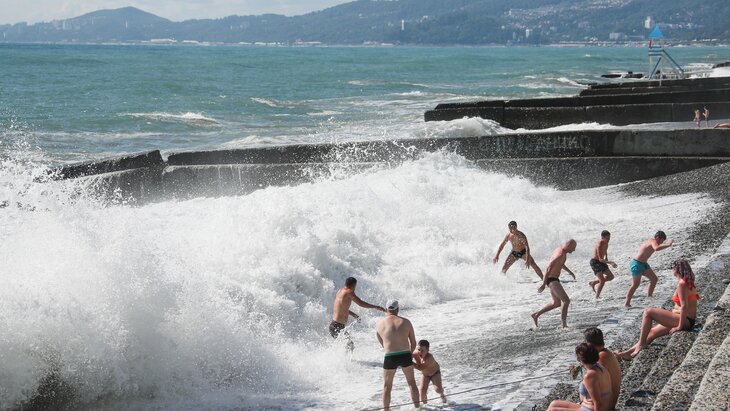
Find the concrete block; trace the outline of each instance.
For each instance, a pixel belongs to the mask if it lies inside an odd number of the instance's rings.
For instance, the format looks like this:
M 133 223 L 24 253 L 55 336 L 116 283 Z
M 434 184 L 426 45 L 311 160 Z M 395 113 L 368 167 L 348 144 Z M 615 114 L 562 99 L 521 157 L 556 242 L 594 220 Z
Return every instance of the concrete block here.
M 503 126 L 513 129 L 521 128 L 534 129 L 542 129 L 566 124 L 581 123 L 586 122 L 586 113 L 584 107 L 562 107 L 540 108 L 505 107 Z
M 63 179 L 68 178 L 74 178 L 98 174 L 107 173 L 140 168 L 162 166 L 164 163 L 159 150 L 155 150 L 150 152 L 142 153 L 87 162 L 65 166 L 57 169 L 55 174 Z

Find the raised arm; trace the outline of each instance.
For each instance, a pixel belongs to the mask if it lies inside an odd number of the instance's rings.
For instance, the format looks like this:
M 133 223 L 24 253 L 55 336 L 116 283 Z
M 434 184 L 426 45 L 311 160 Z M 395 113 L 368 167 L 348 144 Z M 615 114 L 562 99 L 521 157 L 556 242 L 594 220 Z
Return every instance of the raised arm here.
M 358 305 L 364 308 L 368 308 L 377 309 L 383 312 L 387 310 L 383 307 L 379 306 L 368 303 L 360 299 L 357 295 L 353 295 L 353 302 L 354 302 Z
M 494 258 L 493 259 L 493 263 L 497 263 L 499 256 L 505 245 L 508 242 L 509 238 L 509 234 L 507 234 L 499 246 L 496 254 Z

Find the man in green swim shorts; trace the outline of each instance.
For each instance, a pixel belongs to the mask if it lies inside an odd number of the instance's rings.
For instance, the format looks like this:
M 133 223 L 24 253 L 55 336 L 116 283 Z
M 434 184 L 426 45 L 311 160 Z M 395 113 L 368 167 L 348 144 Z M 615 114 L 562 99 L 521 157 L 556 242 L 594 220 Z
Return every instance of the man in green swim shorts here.
M 420 407 L 419 394 L 415 379 L 412 354 L 416 347 L 416 340 L 412 324 L 408 319 L 398 316 L 399 304 L 397 300 L 391 300 L 386 304 L 387 316 L 376 323 L 376 335 L 385 352 L 383 367 L 384 371 L 384 389 L 382 398 L 384 410 L 389 410 L 393 381 L 397 368 L 401 367 L 406 378 L 410 391 L 411 398 L 416 409 Z
M 642 274 L 649 279 L 648 296 L 651 297 L 657 282 L 657 277 L 651 268 L 648 263 L 648 259 L 652 256 L 654 252 L 662 250 L 672 246 L 673 240 L 666 241 L 668 236 L 662 231 L 658 231 L 653 237 L 643 242 L 634 258 L 630 262 L 629 267 L 632 277 L 632 283 L 627 292 L 625 303 L 625 308 L 630 308 L 633 295 L 640 283 Z

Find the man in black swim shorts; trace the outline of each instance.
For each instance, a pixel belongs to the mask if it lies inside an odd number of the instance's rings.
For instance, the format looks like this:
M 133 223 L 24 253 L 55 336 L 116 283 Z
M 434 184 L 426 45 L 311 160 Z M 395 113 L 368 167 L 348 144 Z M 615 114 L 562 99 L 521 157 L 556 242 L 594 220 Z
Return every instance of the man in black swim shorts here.
M 608 259 L 607 251 L 611 235 L 606 229 L 601 232 L 601 237 L 594 249 L 594 252 L 589 264 L 597 278 L 597 279 L 589 282 L 589 286 L 594 290 L 596 300 L 600 297 L 601 292 L 606 282 L 613 280 L 614 276 L 610 270 L 608 265 L 611 264 L 614 268 L 618 265 Z
M 382 399 L 384 409 L 389 409 L 393 381 L 397 368 L 401 367 L 407 381 L 415 408 L 419 408 L 420 404 L 418 388 L 415 380 L 412 354 L 416 348 L 416 341 L 414 331 L 411 323 L 408 319 L 398 316 L 399 304 L 397 300 L 391 300 L 386 304 L 387 316 L 376 323 L 376 335 L 385 352 L 383 364 L 384 388 Z
M 538 326 L 538 318 L 544 313 L 559 307 L 561 308 L 561 325 L 563 329 L 567 329 L 567 313 L 570 300 L 560 282 L 559 277 L 562 270 L 567 271 L 575 280 L 575 275 L 565 264 L 568 254 L 575 251 L 577 244 L 574 239 L 570 239 L 569 241 L 557 248 L 554 252 L 546 269 L 543 283 L 538 289 L 539 294 L 546 288 L 550 289 L 551 296 L 553 301 L 531 315 L 536 327 Z
M 509 268 L 518 260 L 524 260 L 527 268 L 532 268 L 541 279 L 543 278 L 543 274 L 530 254 L 530 248 L 525 234 L 517 229 L 517 223 L 511 220 L 508 224 L 508 232 L 500 245 L 496 254 L 493 259 L 493 263 L 497 263 L 499 259 L 499 256 L 507 242 L 510 242 L 512 246 L 512 250 L 507 257 L 502 269 L 502 273 L 506 273 Z

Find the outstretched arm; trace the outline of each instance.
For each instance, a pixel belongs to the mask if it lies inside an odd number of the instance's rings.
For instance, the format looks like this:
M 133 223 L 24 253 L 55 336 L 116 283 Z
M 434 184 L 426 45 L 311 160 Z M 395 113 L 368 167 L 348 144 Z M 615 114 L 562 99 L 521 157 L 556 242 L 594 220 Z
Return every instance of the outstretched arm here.
M 359 315 L 358 315 L 352 311 L 349 311 L 349 315 L 356 319 L 359 319 Z
M 379 306 L 368 303 L 362 300 L 357 296 L 353 294 L 353 302 L 354 302 L 358 305 L 364 308 L 368 308 L 377 309 L 384 312 L 387 310 L 383 307 Z
M 563 265 L 562 268 L 564 270 L 570 274 L 573 278 L 575 281 L 576 279 L 576 277 L 574 273 L 565 265 Z
M 498 250 L 494 258 L 493 259 L 493 263 L 495 263 L 496 264 L 499 258 L 499 256 L 505 245 L 508 242 L 509 238 L 509 234 L 507 234 L 501 243 L 498 248 Z
M 670 247 L 673 245 L 673 240 L 669 240 L 663 244 L 654 247 L 655 252 L 656 251 L 660 251 Z

